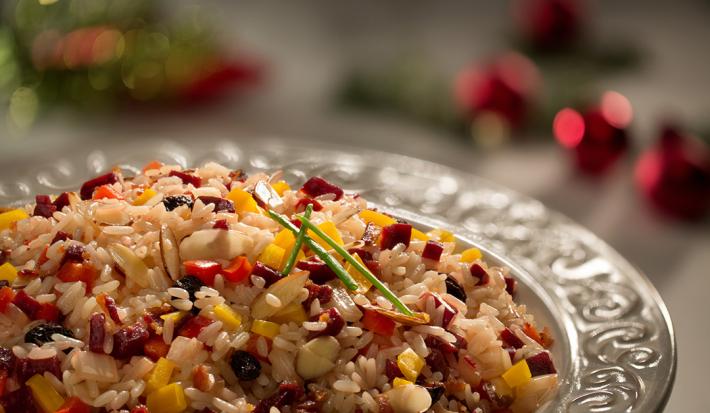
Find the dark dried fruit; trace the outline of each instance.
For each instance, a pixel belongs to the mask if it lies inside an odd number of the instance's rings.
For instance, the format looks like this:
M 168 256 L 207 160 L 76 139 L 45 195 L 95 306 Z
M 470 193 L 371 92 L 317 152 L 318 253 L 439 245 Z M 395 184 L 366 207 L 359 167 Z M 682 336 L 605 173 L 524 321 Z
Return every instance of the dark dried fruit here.
M 430 348 L 430 354 L 426 358 L 426 364 L 430 367 L 432 371 L 437 371 L 442 373 L 444 379 L 447 379 L 449 375 L 449 367 L 445 357 L 443 353 L 440 349 L 436 348 Z
M 467 298 L 466 294 L 462 286 L 458 282 L 457 280 L 450 276 L 445 279 L 446 290 L 447 294 L 448 294 L 456 298 L 465 304 Z
M 314 258 L 310 260 L 302 261 L 297 262 L 296 267 L 302 270 L 309 271 L 309 278 L 313 283 L 321 285 L 336 278 L 337 276 L 329 266 L 323 262 Z
M 313 301 L 317 299 L 321 305 L 328 303 L 332 299 L 332 295 L 333 291 L 331 286 L 325 285 L 320 285 L 310 282 L 305 285 L 305 287 L 309 292 L 307 299 L 303 302 L 303 306 L 308 309 Z
M 118 177 L 115 173 L 111 172 L 104 175 L 102 175 L 85 182 L 82 186 L 80 190 L 80 196 L 82 200 L 87 200 L 92 198 L 95 189 L 100 186 L 105 185 L 109 185 L 114 183 L 118 181 Z
M 164 198 L 162 202 L 165 207 L 167 211 L 171 211 L 185 204 L 189 209 L 192 209 L 194 203 L 193 199 L 188 196 L 184 195 L 176 195 L 174 196 L 169 196 Z
M 268 413 L 273 406 L 279 408 L 283 406 L 290 405 L 300 400 L 304 395 L 304 391 L 302 387 L 296 383 L 286 382 L 282 382 L 279 386 L 277 392 L 268 398 L 259 401 L 252 412 L 253 413 Z
M 385 373 L 389 381 L 391 381 L 398 377 L 404 377 L 396 361 L 387 358 L 385 366 Z
M 423 386 L 429 393 L 431 397 L 432 401 L 432 405 L 436 403 L 444 394 L 445 388 L 444 384 L 439 382 L 439 383 L 426 384 Z
M 128 358 L 132 356 L 143 354 L 143 348 L 145 343 L 149 338 L 149 331 L 142 325 L 136 322 L 136 324 L 122 328 L 113 335 L 113 343 L 114 341 L 112 356 L 119 358 Z
M 0 347 L 0 372 L 4 372 L 8 375 L 11 375 L 15 367 L 16 360 L 16 356 L 14 354 L 12 350 L 4 347 Z
M 550 374 L 556 373 L 556 370 L 548 352 L 547 351 L 543 351 L 539 353 L 526 359 L 528 366 L 533 377 L 541 375 Z
M 181 288 L 187 291 L 189 295 L 189 300 L 194 302 L 196 300 L 195 293 L 201 289 L 205 285 L 200 279 L 192 275 L 188 275 L 176 281 L 174 285 L 176 287 Z
M 504 277 L 505 282 L 506 286 L 506 290 L 510 295 L 514 297 L 517 291 L 517 282 L 514 278 L 510 277 Z
M 202 201 L 205 205 L 210 204 L 214 204 L 214 213 L 223 212 L 234 213 L 235 211 L 234 205 L 232 201 L 223 198 L 210 196 L 199 196 L 198 199 Z
M 248 352 L 241 350 L 233 352 L 230 362 L 232 369 L 239 380 L 246 381 L 254 380 L 261 374 L 261 364 L 253 355 Z
M 105 318 L 104 314 L 100 313 L 95 313 L 91 316 L 89 324 L 90 325 L 89 340 L 89 347 L 90 351 L 97 353 L 104 353 L 103 347 L 104 345 L 106 329 L 105 328 Z
M 181 179 L 184 184 L 192 184 L 194 187 L 199 188 L 202 182 L 200 177 L 185 172 L 173 170 L 167 175 L 171 177 L 175 176 Z
M 80 244 L 73 243 L 66 248 L 64 256 L 60 265 L 66 262 L 77 262 L 81 263 L 84 259 L 83 255 L 85 251 L 84 246 Z
M 60 241 L 65 241 L 72 238 L 71 237 L 68 233 L 62 231 L 58 231 L 53 239 L 49 244 L 53 244 Z
M 481 265 L 475 263 L 470 266 L 470 272 L 472 276 L 478 279 L 476 286 L 488 284 L 489 280 L 489 276 L 487 272 Z
M 335 336 L 340 333 L 345 325 L 345 321 L 337 308 L 333 307 L 332 308 L 325 310 L 315 317 L 311 318 L 311 321 L 325 322 L 326 326 L 324 330 L 312 332 L 309 339 L 321 336 L 327 336 L 325 335 Z
M 335 196 L 334 200 L 339 200 L 343 196 L 344 192 L 341 188 L 337 186 L 330 183 L 324 179 L 320 177 L 316 176 L 311 178 L 307 181 L 306 181 L 301 189 L 303 193 L 313 198 L 326 194 L 334 194 Z
M 72 331 L 60 325 L 51 323 L 36 325 L 25 334 L 25 343 L 32 343 L 40 346 L 46 343 L 53 341 L 51 337 L 54 334 L 60 334 L 70 338 L 74 338 Z
M 405 247 L 408 247 L 411 239 L 412 226 L 410 224 L 400 223 L 396 223 L 383 228 L 381 235 L 381 249 L 392 249 L 398 244 L 404 244 Z
M 283 277 L 279 272 L 272 268 L 266 265 L 261 262 L 257 261 L 252 269 L 252 274 L 260 277 L 265 280 L 265 288 L 271 285 Z
M 65 206 L 69 206 L 70 204 L 69 192 L 64 192 L 56 198 L 53 204 L 56 208 L 57 211 L 62 211 Z
M 18 389 L 3 395 L 0 399 L 0 406 L 2 406 L 6 412 L 19 413 L 36 413 L 39 411 L 35 404 L 34 398 L 29 387 L 23 386 Z
M 33 212 L 33 216 L 41 216 L 47 218 L 52 217 L 53 213 L 56 212 L 57 208 L 51 201 L 50 197 L 47 195 L 37 195 L 35 198 L 36 205 Z

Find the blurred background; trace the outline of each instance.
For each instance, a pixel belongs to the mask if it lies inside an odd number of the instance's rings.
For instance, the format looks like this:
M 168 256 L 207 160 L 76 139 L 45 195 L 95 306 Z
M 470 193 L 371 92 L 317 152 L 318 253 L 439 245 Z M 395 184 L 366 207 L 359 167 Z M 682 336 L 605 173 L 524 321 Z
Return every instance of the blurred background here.
M 677 332 L 680 369 L 667 411 L 710 411 L 709 398 L 701 397 L 709 364 L 707 310 L 699 308 L 710 288 L 710 138 L 710 1 L 598 1 L 582 0 L 333 2 L 329 1 L 269 1 L 3 0 L 0 6 L 0 173 L 8 174 L 16 168 L 76 148 L 162 139 L 197 140 L 208 146 L 211 139 L 255 140 L 272 135 L 295 144 L 327 143 L 354 151 L 364 147 L 419 157 L 468 171 L 536 198 L 593 230 L 648 275 L 668 304 Z

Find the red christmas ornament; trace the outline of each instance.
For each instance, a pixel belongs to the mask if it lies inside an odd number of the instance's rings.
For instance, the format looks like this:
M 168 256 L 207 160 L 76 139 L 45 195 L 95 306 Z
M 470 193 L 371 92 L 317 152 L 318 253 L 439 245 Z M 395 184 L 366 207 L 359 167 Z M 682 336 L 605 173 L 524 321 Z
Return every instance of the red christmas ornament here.
M 632 109 L 628 100 L 621 94 L 614 92 L 605 92 L 599 104 L 591 107 L 582 113 L 570 108 L 565 108 L 558 112 L 553 121 L 553 132 L 555 137 L 562 146 L 571 150 L 578 168 L 584 172 L 591 174 L 600 174 L 608 170 L 623 154 L 627 150 L 629 139 L 626 129 L 632 118 Z
M 463 112 L 472 119 L 484 113 L 496 115 L 503 119 L 511 126 L 516 128 L 521 126 L 529 113 L 540 83 L 540 76 L 537 68 L 534 63 L 522 55 L 515 53 L 508 53 L 483 66 L 475 65 L 460 72 L 455 81 L 454 92 L 457 103 Z
M 680 132 L 672 126 L 666 126 L 663 130 L 657 144 L 652 148 L 641 155 L 636 166 L 636 182 L 641 192 L 656 206 L 662 211 L 670 215 L 686 219 L 697 219 L 710 212 L 710 149 L 708 145 Z
M 578 41 L 582 32 L 581 28 L 583 20 L 583 8 L 580 0 L 520 0 L 513 3 L 512 13 L 519 27 L 522 37 L 533 46 L 541 50 L 559 50 L 569 47 Z
M 225 95 L 229 92 L 235 90 L 240 91 L 254 86 L 260 82 L 262 78 L 262 67 L 259 63 L 247 60 L 237 61 L 220 60 L 210 65 L 189 82 L 179 93 L 180 98 L 185 102 L 190 103 L 199 103 L 215 99 Z

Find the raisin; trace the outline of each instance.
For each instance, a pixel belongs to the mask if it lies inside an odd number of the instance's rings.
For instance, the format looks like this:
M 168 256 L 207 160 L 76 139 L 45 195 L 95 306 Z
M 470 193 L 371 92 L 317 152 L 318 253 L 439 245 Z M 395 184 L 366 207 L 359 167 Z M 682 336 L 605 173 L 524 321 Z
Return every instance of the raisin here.
M 326 327 L 320 331 L 315 331 L 310 334 L 308 339 L 327 335 L 334 336 L 338 335 L 345 325 L 345 321 L 337 308 L 333 307 L 332 308 L 325 310 L 318 315 L 311 318 L 311 321 L 318 321 L 326 323 Z
M 195 293 L 200 290 L 204 283 L 198 278 L 192 275 L 188 275 L 176 281 L 174 285 L 176 287 L 181 288 L 187 291 L 189 295 L 189 299 L 194 302 L 196 300 Z
M 45 343 L 53 341 L 51 337 L 54 334 L 60 334 L 70 338 L 74 338 L 72 331 L 58 324 L 47 323 L 38 325 L 29 330 L 25 335 L 25 343 L 32 343 L 40 346 Z
M 446 278 L 445 282 L 447 294 L 449 294 L 456 298 L 465 303 L 467 298 L 466 294 L 462 286 L 453 278 L 449 276 Z
M 16 361 L 16 357 L 12 350 L 4 347 L 0 347 L 0 372 L 5 372 L 9 375 L 11 375 L 14 369 Z
M 164 198 L 162 202 L 165 207 L 167 211 L 172 211 L 180 206 L 185 205 L 190 209 L 192 209 L 194 201 L 189 196 L 183 195 L 178 195 L 174 196 L 169 196 Z
M 261 364 L 253 355 L 248 352 L 240 350 L 233 353 L 230 362 L 232 369 L 239 380 L 248 381 L 256 379 L 261 374 Z
M 223 212 L 234 213 L 235 211 L 234 205 L 232 201 L 223 198 L 210 196 L 201 196 L 197 198 L 202 201 L 205 205 L 212 204 L 214 205 L 213 213 Z
M 423 386 L 429 393 L 431 397 L 432 401 L 432 405 L 438 402 L 439 399 L 444 395 L 445 389 L 443 383 L 435 383 L 431 384 L 426 384 Z

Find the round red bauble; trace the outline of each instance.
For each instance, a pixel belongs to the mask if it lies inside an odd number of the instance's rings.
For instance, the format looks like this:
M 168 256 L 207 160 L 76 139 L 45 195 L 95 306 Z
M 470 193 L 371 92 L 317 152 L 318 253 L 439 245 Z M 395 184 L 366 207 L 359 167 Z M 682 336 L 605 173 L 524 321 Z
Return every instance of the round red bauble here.
M 511 127 L 521 127 L 529 113 L 539 86 L 540 78 L 538 70 L 534 63 L 522 55 L 515 53 L 509 53 L 497 58 L 485 65 L 474 65 L 460 72 L 455 81 L 454 92 L 457 103 L 461 109 L 469 118 L 473 119 L 482 114 L 494 114 L 505 120 Z
M 513 3 L 513 16 L 525 41 L 540 50 L 557 50 L 569 47 L 579 40 L 583 18 L 583 8 L 579 0 L 520 0 Z
M 663 129 L 660 139 L 656 145 L 642 154 L 637 163 L 635 172 L 637 185 L 640 191 L 657 207 L 662 211 L 670 215 L 687 219 L 697 219 L 710 212 L 710 149 L 708 145 L 682 133 L 676 128 L 668 126 Z
M 626 151 L 629 145 L 629 135 L 626 129 L 632 118 L 632 110 L 629 101 L 621 94 L 614 92 L 606 92 L 602 97 L 600 104 L 591 107 L 582 113 L 570 108 L 565 108 L 558 112 L 553 121 L 553 133 L 560 144 L 572 152 L 577 166 L 581 171 L 591 174 L 600 174 L 608 170 Z

